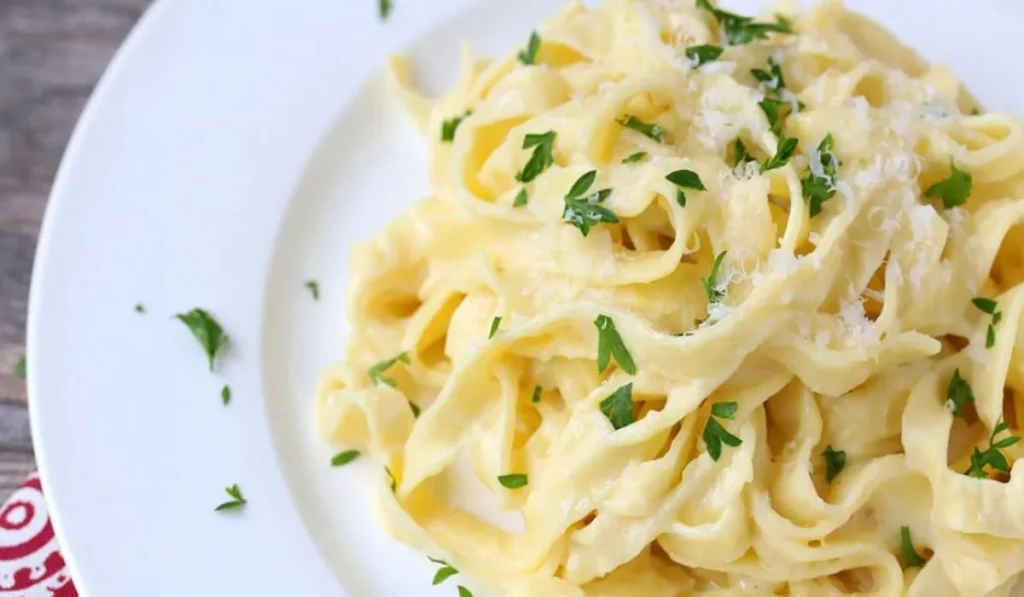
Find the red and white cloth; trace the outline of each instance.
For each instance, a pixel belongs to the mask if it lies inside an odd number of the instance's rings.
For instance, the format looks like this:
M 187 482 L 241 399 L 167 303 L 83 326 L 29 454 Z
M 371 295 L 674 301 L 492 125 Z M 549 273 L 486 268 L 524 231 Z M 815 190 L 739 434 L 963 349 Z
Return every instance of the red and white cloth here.
M 38 474 L 32 474 L 22 487 L 13 494 L 0 510 L 0 597 L 78 597 L 78 593 L 73 585 L 58 544 L 49 516 Z

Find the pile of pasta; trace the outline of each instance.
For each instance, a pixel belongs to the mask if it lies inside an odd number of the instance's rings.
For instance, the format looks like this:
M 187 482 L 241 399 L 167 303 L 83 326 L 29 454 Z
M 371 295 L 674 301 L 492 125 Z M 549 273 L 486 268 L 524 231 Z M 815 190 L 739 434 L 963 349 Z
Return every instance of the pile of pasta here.
M 982 112 L 948 69 L 928 65 L 879 26 L 830 0 L 809 11 L 735 15 L 705 0 L 607 0 L 599 9 L 572 3 L 505 58 L 481 61 L 464 49 L 462 75 L 446 96 L 430 100 L 412 88 L 403 58 L 394 59 L 392 72 L 430 147 L 432 192 L 353 253 L 346 360 L 325 373 L 318 394 L 318 429 L 331 444 L 367 450 L 380 464 L 379 513 L 389 533 L 457 569 L 468 587 L 513 596 L 866 595 L 1009 595 L 1024 566 L 1024 445 L 1016 441 L 1024 414 L 1024 360 L 1018 350 L 1024 301 L 1024 144 L 1021 122 L 1008 114 Z

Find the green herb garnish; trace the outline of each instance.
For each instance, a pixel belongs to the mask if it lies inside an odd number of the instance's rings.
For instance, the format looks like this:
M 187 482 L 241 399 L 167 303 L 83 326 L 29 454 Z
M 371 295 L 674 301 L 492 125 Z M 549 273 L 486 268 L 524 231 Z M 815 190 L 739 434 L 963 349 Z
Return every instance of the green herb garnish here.
M 757 69 L 752 69 L 751 74 L 767 89 L 772 90 L 777 92 L 785 88 L 785 82 L 782 70 L 780 64 L 771 56 L 768 61 L 769 70 Z
M 463 115 L 453 117 L 450 119 L 443 121 L 441 132 L 441 142 L 451 142 L 455 139 L 456 132 L 463 120 L 471 114 L 471 111 L 467 110 Z
M 742 444 L 742 439 L 732 434 L 718 422 L 718 418 L 730 420 L 734 419 L 739 405 L 735 402 L 720 402 L 713 405 L 706 425 L 702 434 L 702 438 L 712 459 L 716 461 L 720 458 L 723 444 L 733 447 L 737 447 Z
M 415 403 L 408 399 L 408 403 L 413 414 L 414 418 L 418 418 L 421 413 L 421 408 Z
M 845 451 L 835 451 L 830 444 L 827 446 L 822 454 L 826 465 L 826 479 L 829 484 L 841 473 L 845 466 L 846 460 L 846 455 Z
M 497 316 L 492 319 L 492 321 L 489 332 L 488 339 L 492 339 L 498 331 L 502 318 L 499 316 Z
M 230 403 L 232 396 L 232 392 L 230 386 L 224 385 L 221 391 L 221 396 L 222 403 L 225 407 Z
M 510 489 L 518 489 L 528 485 L 528 476 L 525 474 L 506 474 L 498 477 L 498 482 L 504 487 Z
M 641 151 L 632 154 L 626 158 L 622 160 L 622 164 L 629 164 L 639 162 L 647 158 L 649 153 Z
M 393 7 L 393 3 L 389 0 L 378 0 L 378 4 L 379 16 L 380 20 L 385 21 L 389 17 Z
M 810 217 L 814 217 L 821 212 L 823 204 L 834 196 L 836 192 L 836 182 L 838 174 L 839 161 L 832 151 L 834 147 L 834 139 L 830 132 L 821 142 L 817 149 L 817 155 L 815 159 L 819 160 L 822 166 L 823 176 L 818 176 L 812 171 L 801 182 L 803 199 L 808 204 Z
M 781 110 L 783 103 L 779 101 L 771 99 L 765 99 L 759 102 L 759 106 L 765 114 L 770 126 L 771 131 L 782 139 L 784 136 L 782 128 L 782 121 Z
M 441 566 L 441 568 L 436 572 L 431 585 L 437 585 L 442 583 L 449 578 L 459 573 L 457 569 L 456 569 L 445 561 L 440 559 L 436 559 L 428 556 L 428 559 L 432 562 Z
M 681 207 L 686 207 L 686 197 L 683 189 L 690 189 L 694 190 L 705 191 L 706 189 L 697 173 L 691 170 L 682 169 L 669 173 L 665 178 L 681 189 L 677 190 L 677 201 Z
M 972 454 L 970 467 L 966 470 L 964 474 L 977 478 L 987 478 L 988 474 L 985 470 L 986 466 L 998 472 L 1006 473 L 1010 472 L 1009 464 L 1006 458 L 999 450 L 1012 446 L 1020 441 L 1020 437 L 1011 435 L 997 442 L 995 437 L 1010 428 L 1000 417 L 989 438 L 989 447 L 984 451 L 980 451 L 975 447 Z
M 599 334 L 597 365 L 599 373 L 603 373 L 608 367 L 613 357 L 622 370 L 631 375 L 635 375 L 637 370 L 636 366 L 629 352 L 616 328 L 612 319 L 604 315 L 599 315 L 594 322 Z
M 708 277 L 702 277 L 701 280 L 705 293 L 708 299 L 709 304 L 714 304 L 719 302 L 725 297 L 725 291 L 717 288 L 718 282 L 717 278 L 719 274 L 722 263 L 728 251 L 723 251 L 718 254 L 713 263 L 710 273 Z
M 474 597 L 472 592 L 464 586 L 460 585 L 458 587 L 459 597 Z
M 615 430 L 620 429 L 634 423 L 632 392 L 633 383 L 629 383 L 616 390 L 599 404 L 601 410 L 612 424 Z
M 611 195 L 612 189 L 606 189 L 584 196 L 596 180 L 597 171 L 590 171 L 581 176 L 574 184 L 564 199 L 565 205 L 562 218 L 577 227 L 586 238 L 591 228 L 603 222 L 608 223 L 618 223 L 618 219 L 612 211 L 600 205 L 604 201 Z
M 388 479 L 389 483 L 389 487 L 393 494 L 396 492 L 397 484 L 396 478 L 388 467 L 384 465 L 384 469 Z
M 215 359 L 219 350 L 227 344 L 229 338 L 224 333 L 222 328 L 210 314 L 202 309 L 197 308 L 185 313 L 174 316 L 187 326 L 202 347 L 208 359 L 209 370 L 213 372 Z
M 708 0 L 696 0 L 696 6 L 712 13 L 723 29 L 728 45 L 743 45 L 758 39 L 767 39 L 770 32 L 784 33 L 793 33 L 790 21 L 781 15 L 777 15 L 777 21 L 773 23 L 754 23 L 752 17 L 739 15 L 713 7 Z
M 393 388 L 397 387 L 396 381 L 392 378 L 383 375 L 386 371 L 399 362 L 406 364 L 410 364 L 410 359 L 408 353 L 403 352 L 396 356 L 387 360 L 379 362 L 371 367 L 368 371 L 368 375 L 373 385 L 375 386 L 383 383 Z
M 795 153 L 798 145 L 798 140 L 795 138 L 790 138 L 780 137 L 777 147 L 776 154 L 761 165 L 761 172 L 765 172 L 785 166 L 791 160 Z
M 516 180 L 523 183 L 531 182 L 554 163 L 553 147 L 557 134 L 553 130 L 542 134 L 527 134 L 524 139 L 522 149 L 528 149 L 533 148 L 533 153 L 521 172 L 516 174 Z
M 906 526 L 901 526 L 901 544 L 900 548 L 904 566 L 904 568 L 921 567 L 926 563 L 926 560 L 920 556 L 914 547 L 912 541 L 910 528 Z
M 533 389 L 532 399 L 531 399 L 533 403 L 540 403 L 543 390 L 542 386 L 538 385 Z
M 247 501 L 242 494 L 238 483 L 224 489 L 226 492 L 232 499 L 219 505 L 215 509 L 216 512 L 240 509 L 246 505 Z
M 513 207 L 520 207 L 525 206 L 528 202 L 528 193 L 526 187 L 520 189 L 515 198 L 513 203 Z
M 968 382 L 962 378 L 957 367 L 952 377 L 947 390 L 947 399 L 945 403 L 946 408 L 956 417 L 966 418 L 965 407 L 974 401 L 974 397 L 972 389 Z
M 531 34 L 526 48 L 518 53 L 518 58 L 521 63 L 525 65 L 535 65 L 537 62 L 537 57 L 541 43 L 541 39 L 535 30 Z
M 347 465 L 357 459 L 360 455 L 360 451 L 352 449 L 338 453 L 331 458 L 331 467 L 339 467 Z
M 927 189 L 925 196 L 931 198 L 941 197 L 944 208 L 951 209 L 965 204 L 973 188 L 973 180 L 971 174 L 957 168 L 953 159 L 950 157 L 950 168 L 951 172 L 949 178 L 934 184 Z
M 145 307 L 142 303 L 137 303 L 134 308 L 135 312 L 142 314 L 145 313 Z
M 696 69 L 704 64 L 718 59 L 724 51 L 722 47 L 714 45 L 706 44 L 704 45 L 699 45 L 686 48 L 685 54 Z
M 22 380 L 26 380 L 26 357 L 22 356 L 16 363 L 14 368 L 14 372 L 15 376 Z
M 980 297 L 972 299 L 972 303 L 979 309 L 991 316 L 991 321 L 986 330 L 986 348 L 990 348 L 994 346 L 996 339 L 995 326 L 1002 320 L 1002 313 L 996 310 L 998 306 L 995 300 Z
M 620 125 L 638 132 L 662 144 L 665 138 L 665 132 L 663 128 L 656 124 L 649 124 L 632 115 L 627 115 L 624 119 L 616 120 Z
M 750 162 L 754 162 L 757 160 L 748 153 L 744 144 L 740 138 L 734 139 L 733 148 L 733 167 Z
M 305 286 L 310 292 L 315 301 L 318 301 L 320 296 L 320 291 L 319 282 L 316 280 L 310 280 L 305 283 Z

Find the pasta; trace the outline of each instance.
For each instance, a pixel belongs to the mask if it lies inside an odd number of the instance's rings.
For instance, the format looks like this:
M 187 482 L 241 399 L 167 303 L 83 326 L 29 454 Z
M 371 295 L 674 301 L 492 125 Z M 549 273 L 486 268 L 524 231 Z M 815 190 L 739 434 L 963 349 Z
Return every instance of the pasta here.
M 458 570 L 462 584 L 517 597 L 737 595 L 1009 595 L 1024 567 L 1024 473 L 1017 436 L 1024 416 L 1024 361 L 1019 346 L 1024 295 L 1024 140 L 1021 122 L 1007 114 L 983 113 L 948 69 L 930 66 L 879 26 L 829 0 L 802 14 L 781 8 L 752 18 L 725 12 L 706 0 L 608 0 L 598 9 L 572 3 L 504 59 L 480 60 L 464 49 L 462 75 L 448 95 L 433 101 L 415 91 L 401 57 L 391 63 L 399 90 L 430 144 L 432 192 L 353 253 L 346 361 L 326 371 L 317 396 L 319 430 L 330 443 L 368 450 L 382 465 L 379 516 L 394 536 Z

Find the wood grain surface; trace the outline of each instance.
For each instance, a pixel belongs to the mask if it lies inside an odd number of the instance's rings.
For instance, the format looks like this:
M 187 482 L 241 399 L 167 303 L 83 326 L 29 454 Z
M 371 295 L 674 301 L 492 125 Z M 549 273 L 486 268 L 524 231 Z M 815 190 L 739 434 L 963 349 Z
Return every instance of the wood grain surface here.
M 25 318 L 32 267 L 39 227 L 55 172 L 74 125 L 88 97 L 113 54 L 150 0 L 0 0 L 0 499 L 1 503 L 35 466 L 28 422 L 25 383 L 14 375 L 14 366 L 24 353 Z

